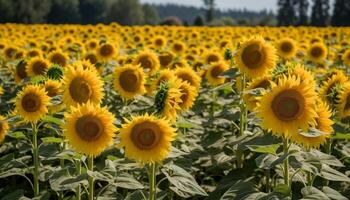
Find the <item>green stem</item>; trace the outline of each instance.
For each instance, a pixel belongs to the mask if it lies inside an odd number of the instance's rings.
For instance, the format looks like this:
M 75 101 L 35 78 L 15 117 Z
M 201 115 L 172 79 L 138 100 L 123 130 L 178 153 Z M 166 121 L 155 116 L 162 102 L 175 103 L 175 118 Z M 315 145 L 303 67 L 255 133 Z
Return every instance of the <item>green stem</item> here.
M 288 156 L 284 161 L 284 168 L 283 166 L 284 172 L 284 184 L 288 186 L 289 187 L 290 187 L 289 174 L 289 161 Z M 288 138 L 283 138 L 283 151 L 285 155 L 288 154 L 289 149 L 288 142 Z
M 312 186 L 313 184 L 313 180 L 311 172 L 307 172 L 307 184 L 308 186 Z
M 75 190 L 76 190 L 76 200 L 81 200 L 81 186 L 79 183 L 79 187 L 78 185 Z M 79 159 L 76 164 L 76 170 L 78 177 L 81 173 L 81 162 Z
M 88 180 L 89 186 L 89 191 L 88 200 L 93 200 L 94 198 L 94 180 L 92 176 L 89 176 Z M 89 155 L 91 156 L 88 156 L 88 171 L 89 169 L 92 173 L 93 172 L 94 160 L 93 156 Z
M 37 136 L 38 132 L 36 124 L 33 123 L 32 125 L 33 133 L 32 140 L 33 146 L 33 157 L 34 169 L 33 173 L 34 181 L 34 197 L 35 197 L 39 196 L 40 192 L 39 185 L 39 178 L 38 180 L 39 174 L 39 162 L 38 145 Z
M 150 175 L 149 179 L 150 189 L 149 200 L 155 200 L 156 194 L 156 163 L 152 163 L 151 165 L 150 163 Z
M 331 155 L 332 151 L 332 139 L 328 139 L 326 142 L 326 153 L 330 155 Z M 327 180 L 324 181 L 325 186 L 328 186 L 329 185 L 329 181 Z
M 63 191 L 60 191 L 59 194 L 59 199 L 62 200 L 64 199 L 64 195 Z M 60 159 L 60 165 L 61 169 L 63 169 L 65 164 L 64 163 L 64 159 Z M 66 150 L 65 149 L 65 145 L 66 146 L 65 142 L 63 140 L 62 147 L 62 151 Z
M 266 189 L 267 193 L 269 193 L 271 189 L 270 186 L 270 169 L 266 169 Z
M 247 115 L 246 108 L 243 97 L 246 83 L 246 76 L 242 74 L 241 79 L 240 98 L 239 107 L 240 105 L 240 115 L 239 132 L 239 136 L 243 136 L 246 129 L 246 119 Z M 243 166 L 244 155 L 242 151 L 241 150 L 237 150 L 236 154 L 237 160 L 237 168 L 242 168 Z

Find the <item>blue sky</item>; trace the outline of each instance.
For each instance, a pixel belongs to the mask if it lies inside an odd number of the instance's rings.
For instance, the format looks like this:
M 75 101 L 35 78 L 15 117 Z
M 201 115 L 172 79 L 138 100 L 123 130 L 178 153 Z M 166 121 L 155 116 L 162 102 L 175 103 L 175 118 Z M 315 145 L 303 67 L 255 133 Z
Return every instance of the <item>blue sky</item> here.
M 270 9 L 274 11 L 277 9 L 277 0 L 216 0 L 217 7 L 221 9 L 236 8 L 246 8 L 250 10 L 255 10 Z M 203 5 L 202 0 L 139 0 L 143 3 L 158 3 L 156 4 L 163 3 L 172 3 L 186 5 L 201 6 Z

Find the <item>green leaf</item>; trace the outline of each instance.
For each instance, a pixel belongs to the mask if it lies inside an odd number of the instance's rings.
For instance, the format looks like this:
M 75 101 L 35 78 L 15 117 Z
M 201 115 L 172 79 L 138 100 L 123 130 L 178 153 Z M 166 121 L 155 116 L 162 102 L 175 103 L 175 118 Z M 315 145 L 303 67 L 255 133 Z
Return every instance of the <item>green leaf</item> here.
M 9 136 L 16 139 L 22 139 L 26 138 L 26 137 L 24 133 L 20 131 L 15 131 L 17 132 L 11 132 L 7 135 Z
M 308 186 L 309 187 L 304 187 L 301 191 L 301 192 L 303 196 L 304 197 L 300 200 L 330 200 L 323 192 L 314 187 Z
M 261 154 L 263 155 L 259 155 L 255 160 L 256 165 L 260 168 L 263 169 L 270 169 L 274 166 L 271 165 L 274 161 L 278 159 L 278 157 L 274 155 L 270 154 Z
M 277 150 L 280 146 L 280 144 L 274 144 L 270 145 L 246 145 L 251 151 L 259 153 L 266 153 L 276 155 L 276 152 Z
M 3 178 L 5 178 L 11 176 L 17 175 L 21 176 L 25 176 L 25 171 L 24 169 L 16 168 L 12 168 L 4 172 L 0 173 L 0 179 Z
M 63 120 L 58 118 L 52 117 L 54 116 L 46 115 L 43 119 L 44 122 L 53 123 L 60 126 L 61 125 L 63 124 Z
M 44 142 L 42 143 L 62 143 L 63 141 L 63 139 L 62 138 L 50 137 L 45 137 L 40 139 Z
M 237 75 L 239 75 L 239 71 L 238 68 L 230 68 L 230 69 L 224 72 L 220 75 L 222 77 L 229 78 L 233 79 L 236 78 Z
M 348 200 L 348 198 L 347 198 L 342 195 L 337 191 L 329 187 L 325 186 L 322 189 L 322 190 L 327 196 L 333 200 Z
M 335 181 L 350 182 L 350 178 L 349 178 L 344 174 L 332 168 L 327 165 L 323 164 L 320 172 L 322 177 L 328 180 Z
M 8 153 L 10 154 L 7 154 L 1 157 L 0 160 L 0 166 L 6 165 L 14 159 L 14 154 L 12 153 Z M 3 171 L 3 168 L 2 169 Z
M 19 189 L 17 190 L 16 190 L 5 195 L 6 196 L 1 197 L 1 200 L 27 200 L 27 199 L 29 200 L 29 198 L 24 197 L 24 190 L 20 189 Z
M 163 169 L 161 170 L 171 184 L 172 186 L 169 188 L 171 189 L 180 196 L 184 198 L 188 198 L 190 196 L 198 195 L 207 196 L 207 193 L 201 188 L 193 177 L 187 171 L 180 167 L 172 164 L 167 164 L 169 165 L 165 165 Z
M 345 139 L 350 140 L 350 134 L 346 133 L 337 133 L 333 135 L 330 137 L 333 139 Z
M 144 187 L 141 183 L 136 180 L 132 175 L 125 173 L 123 173 L 119 175 L 115 178 L 115 182 L 114 185 L 118 187 L 129 189 L 135 190 L 136 189 L 143 189 Z
M 274 193 L 281 194 L 285 196 L 289 196 L 291 192 L 291 190 L 289 186 L 284 184 L 278 184 L 273 190 Z
M 258 192 L 253 183 L 250 182 L 245 180 L 240 180 L 238 181 L 226 191 L 220 199 L 221 200 L 227 200 L 240 199 L 244 199 L 247 195 Z

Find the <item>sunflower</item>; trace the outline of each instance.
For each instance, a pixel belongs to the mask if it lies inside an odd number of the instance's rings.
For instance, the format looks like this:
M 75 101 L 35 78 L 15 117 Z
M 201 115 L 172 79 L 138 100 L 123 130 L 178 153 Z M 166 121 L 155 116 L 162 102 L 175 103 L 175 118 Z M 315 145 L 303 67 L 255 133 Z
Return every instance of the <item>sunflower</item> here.
M 39 86 L 29 85 L 28 85 L 17 95 L 16 104 L 16 109 L 18 113 L 19 114 L 23 117 L 25 121 L 32 122 L 36 123 L 38 121 L 43 117 L 45 116 L 48 111 L 47 108 L 50 99 L 47 95 L 44 89 Z
M 164 48 L 167 44 L 167 39 L 163 36 L 156 36 L 153 40 L 153 44 L 156 48 L 160 49 Z
M 153 91 L 157 90 L 159 86 L 163 83 L 164 83 L 168 81 L 172 78 L 174 77 L 174 71 L 172 70 L 166 69 L 164 69 L 160 71 L 159 74 L 157 74 L 156 78 L 153 80 L 150 87 L 151 91 Z
M 99 71 L 97 71 L 96 67 L 92 64 L 91 63 L 89 60 L 81 60 L 74 62 L 72 65 L 73 67 L 82 66 L 83 69 L 85 70 L 89 70 L 97 74 L 98 73 L 102 73 Z M 99 69 L 101 69 L 100 67 Z
M 239 47 L 237 52 L 235 55 L 235 61 L 237 65 L 241 72 L 252 78 L 260 77 L 264 75 L 268 72 L 275 67 L 277 58 L 274 47 L 268 43 L 264 41 L 261 37 L 253 37 L 249 39 L 244 41 L 243 41 Z
M 148 50 L 146 50 L 141 52 L 135 57 L 134 64 L 136 65 L 140 65 L 144 70 L 147 75 L 152 75 L 156 73 L 160 66 L 160 64 L 158 58 L 156 54 Z
M 305 66 L 299 63 L 295 63 L 289 64 L 287 62 L 287 67 L 288 69 L 287 73 L 291 76 L 299 76 L 301 82 L 306 82 L 316 87 L 316 82 L 314 76 L 311 72 L 306 69 L 305 70 Z
M 222 62 L 215 63 L 211 63 L 210 67 L 206 70 L 205 76 L 207 80 L 210 84 L 216 86 L 214 85 L 219 85 L 224 83 L 226 79 L 222 77 L 220 77 L 221 74 L 229 69 L 229 67 L 225 62 L 221 61 Z
M 26 56 L 31 58 L 36 57 L 42 57 L 42 53 L 43 54 L 41 50 L 39 49 L 34 48 L 32 49 L 31 49 L 26 52 Z
M 344 118 L 350 116 L 350 83 L 345 83 L 341 89 L 337 97 L 337 104 L 336 109 L 337 107 L 337 114 L 341 117 L 339 118 Z
M 191 67 L 187 66 L 184 67 L 176 68 L 175 72 L 175 76 L 181 80 L 184 81 L 188 82 L 190 85 L 198 89 L 200 86 L 201 82 L 201 78 Z
M 327 50 L 326 46 L 322 43 L 314 43 L 308 48 L 307 53 L 308 57 L 312 62 L 317 63 L 323 63 L 327 56 Z
M 0 145 L 4 140 L 6 135 L 9 129 L 9 127 L 8 122 L 7 122 L 5 117 L 1 115 L 0 116 Z
M 28 77 L 28 75 L 26 71 L 27 66 L 27 62 L 25 60 L 21 60 L 16 66 L 14 70 L 14 79 L 16 83 L 18 83 L 24 79 Z
M 135 97 L 137 95 L 143 95 L 146 91 L 144 84 L 145 84 L 145 75 L 143 71 L 139 66 L 135 65 L 128 64 L 122 67 L 116 67 L 114 73 L 114 86 L 115 88 L 122 97 L 126 99 L 131 99 Z
M 0 96 L 4 94 L 4 90 L 2 86 L 0 86 Z
M 166 68 L 171 62 L 172 64 L 173 59 L 175 58 L 175 54 L 170 51 L 163 51 L 159 53 L 158 57 L 160 64 L 161 67 Z
M 248 83 L 243 96 L 244 102 L 245 102 L 248 109 L 248 110 L 252 111 L 257 108 L 258 103 L 257 96 L 259 94 L 252 94 L 254 90 L 256 90 L 259 88 L 265 90 L 269 89 L 270 86 L 271 88 L 271 76 L 266 76 L 258 78 L 252 80 L 249 82 Z
M 347 82 L 348 78 L 342 73 L 337 73 L 333 75 L 332 75 L 325 81 L 324 82 L 319 91 L 319 94 L 323 101 L 329 104 L 330 105 L 332 105 L 336 103 L 336 99 L 341 86 L 342 85 Z
M 333 131 L 333 130 L 332 126 L 334 122 L 331 119 L 332 114 L 327 104 L 320 101 L 317 105 L 316 110 L 317 116 L 315 119 L 316 123 L 313 127 L 322 132 L 323 133 L 312 134 L 312 132 L 307 132 L 309 133 L 302 132 L 296 133 L 291 135 L 291 140 L 297 143 L 302 145 L 308 149 L 313 148 L 318 148 L 323 144 L 326 142 L 327 138 L 330 138 Z
M 278 81 L 277 85 L 272 82 L 271 91 L 265 91 L 261 97 L 257 97 L 259 101 L 257 109 L 258 115 L 262 120 L 261 124 L 264 129 L 271 130 L 273 134 L 280 135 L 284 137 L 290 137 L 290 135 L 298 133 L 299 129 L 307 130 L 310 124 L 314 124 L 317 115 L 315 111 L 315 101 L 317 96 L 315 90 L 315 88 L 303 82 L 300 82 L 300 77 L 290 76 L 283 76 Z
M 182 104 L 182 100 L 181 98 L 182 94 L 180 88 L 179 88 L 181 81 L 175 77 L 166 82 L 161 84 L 159 88 L 155 97 L 155 101 L 157 113 L 173 122 L 175 122 L 177 117 L 178 112 L 181 110 L 180 104 Z
M 176 41 L 178 42 L 174 42 L 171 47 L 171 49 L 174 53 L 179 54 L 181 54 L 185 52 L 186 48 L 186 44 L 180 41 Z
M 76 107 L 72 107 L 71 112 L 65 114 L 65 122 L 63 126 L 63 133 L 65 137 L 68 141 L 69 145 L 78 152 L 86 155 L 90 155 L 97 156 L 109 146 L 113 143 L 114 132 L 117 130 L 113 123 L 115 119 L 114 115 L 108 111 L 106 107 L 102 108 L 96 105 L 89 103 L 85 103 L 87 104 L 79 105 Z
M 67 66 L 69 58 L 68 54 L 65 53 L 60 50 L 56 50 L 52 52 L 48 55 L 48 57 L 49 61 L 54 64 L 57 64 L 63 67 Z
M 186 111 L 190 109 L 193 106 L 197 96 L 198 96 L 198 91 L 195 87 L 191 86 L 188 82 L 183 82 L 183 81 L 179 84 L 179 88 L 181 92 L 182 93 L 180 99 L 181 97 L 182 102 L 179 105 L 182 111 Z
M 118 146 L 121 148 L 125 147 L 125 156 L 131 159 L 133 159 L 143 164 L 145 164 L 164 161 L 163 160 L 167 157 L 171 150 L 171 143 L 175 138 L 176 134 L 176 130 L 170 126 L 169 122 L 164 119 L 160 119 L 152 115 L 147 115 L 134 117 L 130 120 L 127 120 L 125 124 L 123 124 L 119 135 L 120 139 L 120 143 Z
M 97 57 L 96 53 L 92 52 L 87 52 L 89 53 L 84 54 L 83 58 L 84 60 L 88 60 L 90 63 L 94 65 L 94 64 L 98 63 L 99 59 L 98 61 L 98 55 Z
M 204 56 L 204 62 L 207 64 L 215 63 L 219 62 L 223 60 L 222 55 L 218 52 L 214 51 L 211 51 L 207 52 Z
M 77 68 L 69 67 L 65 70 L 63 80 L 63 101 L 69 106 L 75 106 L 79 104 L 87 103 L 89 101 L 94 104 L 100 104 L 103 97 L 103 83 L 98 75 L 93 72 L 89 70 L 85 70 L 80 66 L 75 67 Z
M 117 48 L 112 45 L 113 44 L 106 43 L 104 44 L 102 44 L 98 49 L 98 53 L 99 57 L 103 60 L 108 60 L 114 57 L 117 53 Z
M 39 57 L 34 57 L 36 58 L 33 58 L 29 61 L 27 66 L 26 67 L 26 72 L 29 76 L 33 77 L 34 76 L 45 75 L 50 65 L 49 61 L 43 58 Z
M 289 38 L 283 38 L 277 42 L 276 47 L 278 55 L 287 60 L 295 57 L 297 52 L 297 45 L 295 41 L 293 39 Z
M 350 49 L 347 50 L 343 53 L 342 58 L 343 63 L 349 67 L 350 67 Z
M 49 97 L 53 97 L 58 95 L 61 94 L 61 85 L 62 85 L 60 81 L 48 79 L 45 83 L 44 86 L 46 92 Z

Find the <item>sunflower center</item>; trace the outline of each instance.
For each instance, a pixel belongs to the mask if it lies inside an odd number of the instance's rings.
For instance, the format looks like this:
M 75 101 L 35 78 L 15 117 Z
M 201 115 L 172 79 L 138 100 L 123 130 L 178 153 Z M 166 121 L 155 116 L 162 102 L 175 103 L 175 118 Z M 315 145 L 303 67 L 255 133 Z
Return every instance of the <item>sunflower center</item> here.
M 267 80 L 263 80 L 255 87 L 257 88 L 261 88 L 266 89 L 270 86 L 270 82 Z
M 346 99 L 346 103 L 344 109 L 345 110 L 346 110 L 350 108 L 350 94 L 349 94 Z
M 157 46 L 162 46 L 163 44 L 163 40 L 161 39 L 156 39 L 156 41 L 155 42 Z
M 140 63 L 142 68 L 151 70 L 153 67 L 153 63 L 151 59 L 147 56 L 143 56 L 139 59 L 139 63 Z
M 23 108 L 26 112 L 35 112 L 39 110 L 41 105 L 41 101 L 39 96 L 37 94 L 33 93 L 29 93 L 23 96 L 21 103 Z
M 180 90 L 181 88 L 181 93 L 182 93 L 181 97 L 180 97 L 182 101 L 181 105 L 182 103 L 182 105 L 186 103 L 184 102 L 187 102 L 189 95 L 189 91 L 185 88 L 181 87 Z
M 273 100 L 271 106 L 274 113 L 277 117 L 279 119 L 282 121 L 289 121 L 297 119 L 301 114 L 304 107 L 304 100 L 300 93 L 296 91 L 292 90 L 285 90 L 287 91 L 283 91 L 276 96 Z
M 71 96 L 73 100 L 79 103 L 84 103 L 88 101 L 92 95 L 92 91 L 91 87 L 88 82 L 84 79 L 80 77 L 73 79 L 70 85 L 69 90 Z
M 219 57 L 215 55 L 209 55 L 207 59 L 207 60 L 209 64 L 213 62 L 218 62 L 219 61 Z
M 88 142 L 97 140 L 101 135 L 103 131 L 103 126 L 101 122 L 97 117 L 91 116 L 83 116 L 77 120 L 75 127 L 77 133 L 79 137 L 83 140 L 88 141 Z
M 189 82 L 192 86 L 194 85 L 194 81 L 192 80 L 192 76 L 186 73 L 183 73 L 179 74 L 176 76 L 184 81 L 185 81 Z
M 183 46 L 180 44 L 175 44 L 174 46 L 174 50 L 177 51 L 182 51 L 183 50 Z
M 221 66 L 217 66 L 213 68 L 210 74 L 211 74 L 212 77 L 217 78 L 219 77 L 217 76 L 219 76 L 224 72 L 223 68 L 219 67 Z
M 121 86 L 125 91 L 130 92 L 134 92 L 138 90 L 140 85 L 139 84 L 139 78 L 137 74 L 132 70 L 128 70 L 121 73 L 120 76 L 119 82 Z
M 16 72 L 19 78 L 23 79 L 27 77 L 26 67 L 27 63 L 24 61 L 20 62 L 16 67 Z
M 103 56 L 107 57 L 112 55 L 114 50 L 113 47 L 113 46 L 106 44 L 104 45 L 100 48 L 100 54 Z
M 53 97 L 57 95 L 58 94 L 58 90 L 53 86 L 49 86 L 45 88 L 46 91 L 48 96 L 51 97 Z
M 173 57 L 170 53 L 168 54 L 161 54 L 159 57 L 160 64 L 163 66 L 168 66 L 172 61 Z
M 284 52 L 288 53 L 292 51 L 293 47 L 291 43 L 287 42 L 283 42 L 281 45 L 281 50 Z
M 47 66 L 45 62 L 40 61 L 36 61 L 38 62 L 33 63 L 33 68 L 32 68 L 34 73 L 37 75 L 44 75 L 48 66 Z
M 323 54 L 323 50 L 320 48 L 316 47 L 312 49 L 311 52 L 312 57 L 318 58 L 319 57 Z
M 51 62 L 57 64 L 61 66 L 65 66 L 66 64 L 66 59 L 62 54 L 56 53 L 58 54 L 54 54 L 51 58 Z
M 242 60 L 243 62 L 248 68 L 253 69 L 258 68 L 260 67 L 264 57 L 263 53 L 261 50 L 260 45 L 256 44 L 251 44 L 244 49 L 242 55 Z
M 160 136 L 161 132 L 159 128 L 155 123 L 146 121 L 136 125 L 132 128 L 131 137 L 132 142 L 140 149 L 143 150 L 149 150 L 155 147 L 160 141 Z
M 86 58 L 89 62 L 90 61 L 91 64 L 96 64 L 98 60 L 96 55 L 92 54 L 87 54 L 89 55 L 85 56 L 85 60 Z

